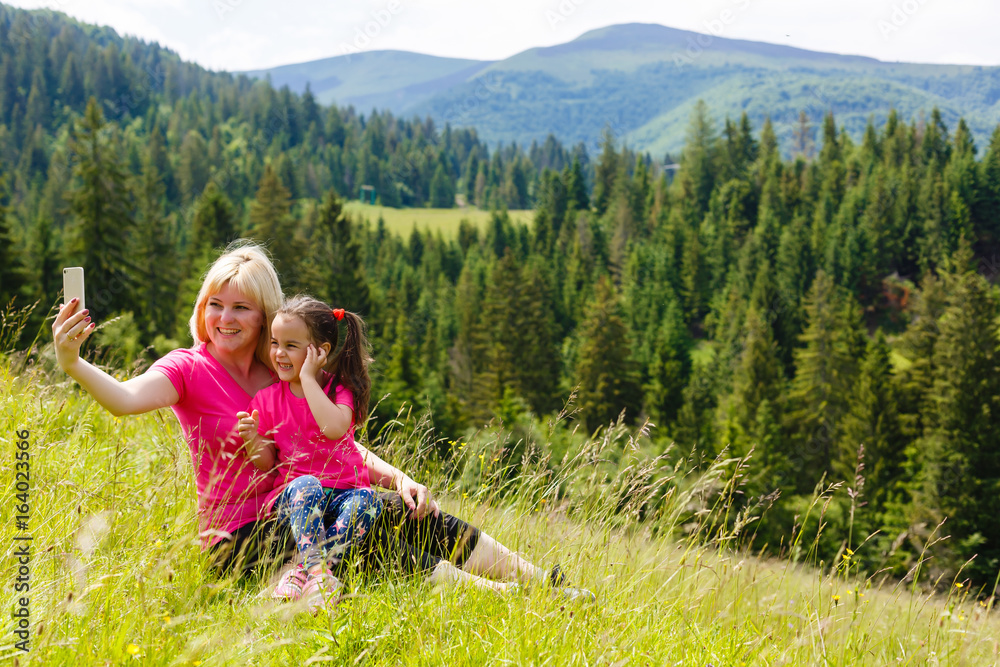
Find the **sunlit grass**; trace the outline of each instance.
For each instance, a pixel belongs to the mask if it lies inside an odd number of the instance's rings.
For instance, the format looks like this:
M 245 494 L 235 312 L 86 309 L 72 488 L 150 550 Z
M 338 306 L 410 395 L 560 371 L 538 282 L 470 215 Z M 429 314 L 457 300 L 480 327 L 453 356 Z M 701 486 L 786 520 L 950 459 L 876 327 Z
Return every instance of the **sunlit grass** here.
M 737 548 L 734 526 L 752 526 L 752 514 L 724 520 L 735 468 L 754 462 L 720 461 L 699 476 L 685 475 L 681 464 L 645 458 L 635 433 L 617 427 L 571 450 L 560 462 L 529 449 L 520 477 L 510 477 L 499 451 L 510 442 L 488 432 L 452 448 L 461 463 L 455 466 L 424 455 L 430 449 L 417 424 L 388 429 L 376 445 L 402 467 L 417 472 L 443 493 L 443 507 L 473 522 L 543 566 L 559 562 L 575 583 L 596 591 L 597 605 L 571 604 L 543 587 L 500 596 L 472 589 L 435 588 L 412 578 L 358 579 L 348 582 L 351 594 L 333 614 L 307 615 L 265 599 L 261 582 L 221 580 L 207 573 L 196 537 L 195 493 L 189 453 L 169 411 L 119 420 L 107 414 L 58 374 L 42 373 L 44 362 L 14 378 L 10 359 L 0 360 L 0 435 L 4 442 L 0 479 L 4 500 L 2 581 L 4 609 L 15 608 L 14 522 L 14 432 L 30 430 L 32 486 L 29 534 L 33 537 L 31 572 L 32 652 L 18 654 L 9 631 L 3 634 L 1 657 L 16 656 L 21 664 L 284 665 L 329 660 L 332 664 L 773 665 L 998 664 L 999 624 L 990 602 L 955 584 L 946 596 L 876 576 L 857 576 L 848 553 L 837 566 L 821 568 L 757 558 Z M 477 475 L 457 474 L 471 463 Z
M 367 220 L 374 228 L 380 216 L 384 219 L 388 231 L 393 234 L 408 238 L 415 225 L 420 231 L 440 232 L 445 239 L 452 239 L 457 237 L 460 221 L 465 220 L 484 232 L 492 212 L 473 207 L 445 209 L 421 208 L 395 208 L 365 204 L 357 200 L 352 200 L 344 203 L 344 210 L 358 221 Z M 535 212 L 531 210 L 515 210 L 507 212 L 513 224 L 531 224 Z

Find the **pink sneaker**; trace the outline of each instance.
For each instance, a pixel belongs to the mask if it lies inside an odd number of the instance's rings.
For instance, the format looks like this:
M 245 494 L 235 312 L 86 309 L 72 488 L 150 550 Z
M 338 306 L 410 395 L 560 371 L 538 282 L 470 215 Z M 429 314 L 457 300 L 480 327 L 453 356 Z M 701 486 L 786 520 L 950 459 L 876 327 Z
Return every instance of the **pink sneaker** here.
M 310 574 L 301 592 L 301 598 L 307 601 L 307 607 L 310 612 L 315 613 L 322 608 L 332 609 L 336 605 L 337 599 L 337 592 L 343 585 L 328 569 L 318 574 Z
M 279 580 L 272 593 L 272 598 L 291 601 L 295 601 L 301 598 L 308 579 L 307 573 L 301 564 L 298 564 L 293 567 L 286 570 Z

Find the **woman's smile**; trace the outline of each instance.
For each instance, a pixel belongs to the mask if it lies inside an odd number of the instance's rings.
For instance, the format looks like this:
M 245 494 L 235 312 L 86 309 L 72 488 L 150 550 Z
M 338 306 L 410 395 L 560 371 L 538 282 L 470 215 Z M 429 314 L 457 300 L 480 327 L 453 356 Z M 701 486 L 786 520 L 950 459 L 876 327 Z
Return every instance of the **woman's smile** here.
M 216 348 L 221 347 L 229 353 L 247 346 L 256 347 L 263 328 L 264 318 L 263 314 L 255 303 L 228 283 L 218 293 L 211 295 L 205 309 L 205 321 L 210 340 Z

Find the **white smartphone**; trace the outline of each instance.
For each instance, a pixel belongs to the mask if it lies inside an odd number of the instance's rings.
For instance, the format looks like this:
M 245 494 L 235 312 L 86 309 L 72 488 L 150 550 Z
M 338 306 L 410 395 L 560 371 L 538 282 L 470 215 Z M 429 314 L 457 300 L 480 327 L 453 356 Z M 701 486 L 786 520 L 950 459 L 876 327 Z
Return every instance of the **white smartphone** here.
M 86 308 L 85 301 L 84 278 L 84 269 L 81 267 L 65 267 L 63 271 L 64 303 L 68 303 L 72 298 L 79 298 L 79 305 L 76 311 L 77 313 Z

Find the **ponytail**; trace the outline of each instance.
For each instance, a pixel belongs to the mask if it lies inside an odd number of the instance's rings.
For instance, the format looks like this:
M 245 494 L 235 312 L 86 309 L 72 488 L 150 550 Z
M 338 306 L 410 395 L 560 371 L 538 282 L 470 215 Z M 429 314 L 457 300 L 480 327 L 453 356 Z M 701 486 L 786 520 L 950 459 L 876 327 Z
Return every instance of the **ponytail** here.
M 371 379 L 367 369 L 371 363 L 370 349 L 365 332 L 365 322 L 355 313 L 344 310 L 343 319 L 346 331 L 344 343 L 329 364 L 329 370 L 336 378 L 330 389 L 330 397 L 334 396 L 336 384 L 342 384 L 351 390 L 354 398 L 355 424 L 364 424 L 367 419 L 371 393 Z

